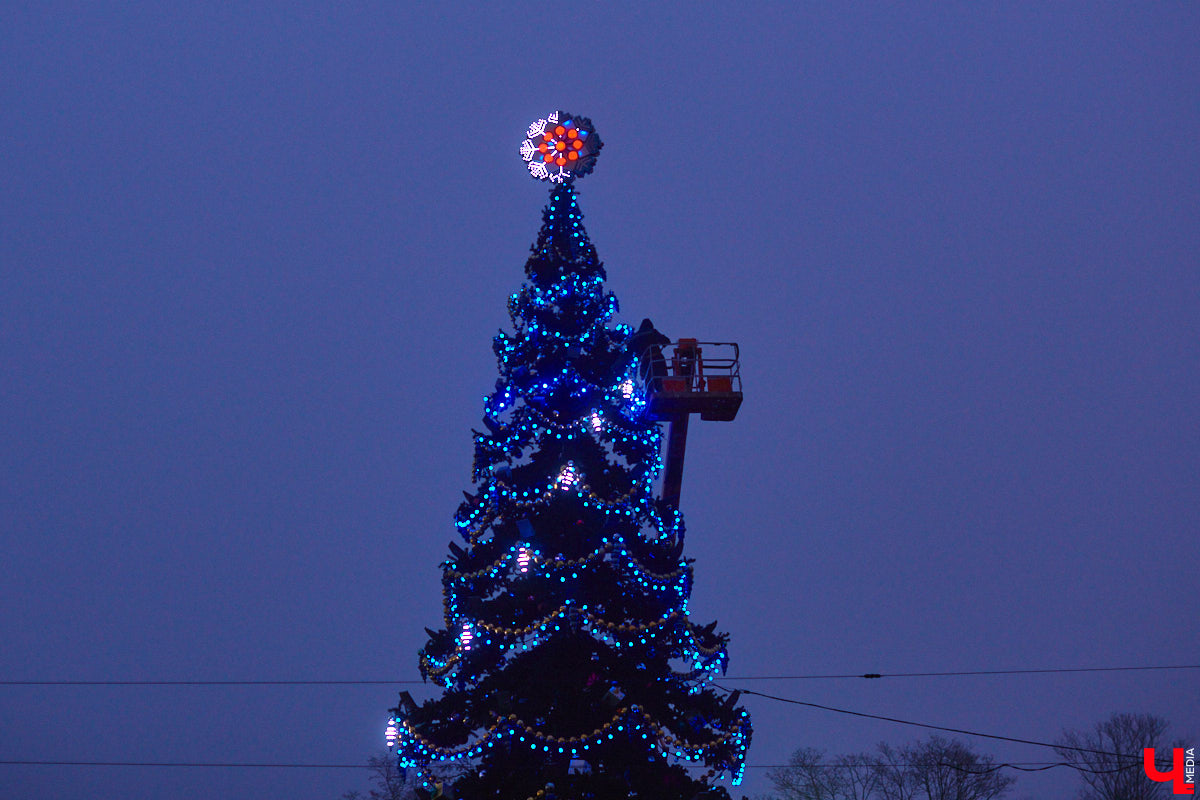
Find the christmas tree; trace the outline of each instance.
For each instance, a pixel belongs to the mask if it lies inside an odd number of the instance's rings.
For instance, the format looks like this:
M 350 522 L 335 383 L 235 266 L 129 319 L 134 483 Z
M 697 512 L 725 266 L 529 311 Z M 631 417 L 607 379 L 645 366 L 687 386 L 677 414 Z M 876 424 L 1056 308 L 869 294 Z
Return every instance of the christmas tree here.
M 740 783 L 752 725 L 736 698 L 716 692 L 709 684 L 727 665 L 727 635 L 688 620 L 692 562 L 682 556 L 684 525 L 679 509 L 653 493 L 662 465 L 662 433 L 649 417 L 630 326 L 611 323 L 618 309 L 616 298 L 604 290 L 605 272 L 583 226 L 573 180 L 591 170 L 602 143 L 588 120 L 561 111 L 531 126 L 521 151 L 532 175 L 553 184 L 540 231 L 524 268 L 528 281 L 507 302 L 512 331 L 494 337 L 500 376 L 485 404 L 484 431 L 474 431 L 474 485 L 454 518 L 466 545 L 452 544 L 443 568 L 445 628 L 432 632 L 420 655 L 421 675 L 445 688 L 441 696 L 419 705 L 404 693 L 387 732 L 403 769 L 411 770 L 424 790 L 463 798 L 689 800 L 706 792 L 728 798 L 718 779 Z M 445 765 L 462 765 L 452 787 L 433 784 Z

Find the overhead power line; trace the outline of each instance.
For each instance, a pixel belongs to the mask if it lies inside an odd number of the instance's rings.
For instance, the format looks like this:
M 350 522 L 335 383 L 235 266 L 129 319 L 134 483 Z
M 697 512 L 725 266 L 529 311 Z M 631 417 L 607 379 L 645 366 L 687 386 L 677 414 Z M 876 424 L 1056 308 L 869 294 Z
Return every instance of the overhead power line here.
M 374 769 L 376 765 L 368 764 L 273 763 L 241 762 L 155 762 L 133 761 L 74 761 L 52 760 L 0 760 L 0 765 L 17 766 L 91 766 L 152 768 L 156 767 L 179 768 L 258 768 L 275 769 L 279 768 L 322 769 Z M 1133 765 L 1107 770 L 1090 769 L 1065 762 L 1007 762 L 982 770 L 969 770 L 954 764 L 942 765 L 971 774 L 987 774 L 1003 768 L 1011 768 L 1028 772 L 1044 771 L 1058 767 L 1068 767 L 1083 772 L 1098 774 L 1109 774 L 1130 769 Z M 926 766 L 921 764 L 890 763 L 886 764 L 821 764 L 811 765 L 824 769 L 836 769 Z M 785 769 L 792 765 L 747 765 L 746 769 Z M 693 769 L 707 769 L 706 765 L 681 765 Z
M 1200 664 L 1194 665 L 1172 665 L 1027 669 L 897 673 L 817 674 L 797 675 L 767 675 L 726 677 L 725 682 L 767 680 L 865 679 L 1040 674 L 1055 674 L 1168 670 L 1200 670 Z M 340 685 L 418 685 L 425 682 L 417 679 L 393 680 L 8 680 L 0 681 L 0 686 L 299 686 Z
M 979 770 L 971 770 L 952 764 L 944 765 L 969 774 L 986 774 L 1007 768 L 1030 772 L 1066 767 L 1082 772 L 1106 774 L 1127 770 L 1141 763 L 1137 756 L 1076 747 L 925 723 L 839 708 L 742 689 L 742 694 L 838 713 L 942 731 L 1063 750 L 1069 750 L 1113 757 L 1130 763 L 1110 769 L 1095 769 L 1064 762 L 1007 762 Z M 0 765 L 15 766 L 88 766 L 93 767 L 291 769 L 358 769 L 371 768 L 371 764 L 329 764 L 307 763 L 94 761 L 38 760 L 0 760 Z M 416 681 L 2 681 L 0 685 L 130 685 L 135 686 L 158 685 L 379 685 L 418 683 Z M 896 674 L 891 677 L 928 677 L 948 675 L 962 675 L 1067 672 L 1120 671 L 1156 669 L 1196 669 L 1200 666 L 1171 666 L 1108 668 L 1081 668 L 1066 670 L 1020 670 L 973 672 Z M 869 673 L 861 676 L 763 676 L 741 680 L 768 679 L 795 679 L 823 677 L 860 677 L 873 678 L 882 676 Z M 885 766 L 898 767 L 910 766 L 905 764 L 867 765 L 821 764 L 816 766 L 830 769 Z M 746 765 L 751 769 L 784 769 L 791 765 Z M 732 691 L 718 683 L 713 685 L 727 692 Z
M 844 714 L 936 730 L 1018 743 L 1028 744 L 1060 750 L 1069 750 L 1124 759 L 1140 759 L 1140 756 L 1130 755 L 1064 745 L 1060 745 L 1039 741 L 935 725 L 839 708 L 767 694 L 751 690 L 741 689 L 740 694 L 757 696 L 772 700 Z M 732 690 L 718 684 L 713 684 L 728 693 Z
M 798 675 L 743 676 L 736 678 L 726 678 L 725 681 L 742 680 L 782 680 L 858 678 L 863 679 L 970 676 L 1033 674 L 1052 674 L 1165 670 L 1177 670 L 1200 669 L 1200 665 L 1158 665 L 1150 666 L 1094 667 L 987 670 L 931 672 Z
M 1026 762 L 1010 763 L 1006 762 L 981 770 L 972 770 L 953 765 L 948 765 L 968 774 L 977 775 L 986 775 L 1004 768 L 1010 768 L 1025 772 L 1037 772 L 1044 771 L 1058 767 L 1067 767 L 1083 773 L 1096 774 L 1101 775 L 1122 772 L 1142 766 L 1132 763 L 1110 769 L 1099 769 L 1081 766 L 1067 762 L 1048 763 L 1042 766 L 1031 766 L 1037 762 Z
M 72 761 L 50 760 L 0 760 L 0 765 L 67 766 L 153 767 L 233 768 L 295 768 L 318 769 L 362 769 L 373 768 L 368 763 L 355 764 L 280 763 L 200 762 L 152 762 L 130 761 Z
M 186 686 L 264 686 L 349 685 L 406 685 L 421 684 L 425 681 L 403 679 L 405 680 L 63 680 L 59 681 L 29 680 L 0 681 L 0 686 Z
M 1095 769 L 1060 761 L 1058 762 L 1006 762 L 992 765 L 984 769 L 974 770 L 964 767 L 960 764 L 941 762 L 937 766 L 951 768 L 968 774 L 979 775 L 989 774 L 1004 768 L 1010 768 L 1026 772 L 1036 772 L 1045 771 L 1059 767 L 1067 767 L 1082 772 L 1097 774 L 1111 774 L 1128 770 L 1142 765 L 1130 764 L 1110 769 Z M 833 769 L 853 769 L 866 768 L 870 769 L 891 768 L 924 768 L 931 765 L 926 762 L 920 763 L 821 763 L 805 764 L 804 768 Z M 755 768 L 764 769 L 787 769 L 796 765 L 747 765 L 747 769 Z
M 281 763 L 223 762 L 153 762 L 131 761 L 78 761 L 48 760 L 0 760 L 0 765 L 65 766 L 159 767 L 218 768 L 300 768 L 323 769 L 374 769 L 374 765 L 366 763 L 356 764 Z M 780 768 L 787 765 L 747 765 L 747 769 L 767 769 Z M 707 765 L 679 765 L 694 769 L 708 769 Z M 828 765 L 833 768 L 838 765 Z

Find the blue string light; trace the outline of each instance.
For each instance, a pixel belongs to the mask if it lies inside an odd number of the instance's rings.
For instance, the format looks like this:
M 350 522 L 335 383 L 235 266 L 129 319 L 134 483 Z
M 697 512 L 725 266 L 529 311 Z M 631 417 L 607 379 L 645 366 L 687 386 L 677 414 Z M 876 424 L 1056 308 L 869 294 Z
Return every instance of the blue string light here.
M 485 432 L 475 431 L 472 477 L 476 487 L 455 513 L 455 527 L 467 542 L 467 550 L 443 563 L 444 632 L 433 635 L 420 654 L 421 673 L 451 693 L 468 693 L 509 664 L 565 635 L 586 635 L 618 660 L 668 665 L 658 677 L 663 689 L 697 699 L 727 666 L 726 637 L 687 620 L 694 571 L 677 553 L 686 532 L 680 510 L 654 497 L 654 484 L 664 469 L 662 431 L 646 414 L 647 401 L 638 372 L 637 355 L 627 350 L 633 328 L 612 322 L 619 309 L 616 297 L 604 290 L 605 272 L 582 226 L 575 195 L 570 185 L 558 185 L 543 213 L 543 227 L 526 267 L 527 282 L 506 299 L 512 332 L 499 331 L 492 343 L 500 375 L 494 390 L 484 398 Z M 749 717 L 742 709 L 725 730 L 719 721 L 709 721 L 707 737 L 677 731 L 678 720 L 659 720 L 632 702 L 616 710 L 611 721 L 597 729 L 555 737 L 531 723 L 500 717 L 442 746 L 399 712 L 389 723 L 387 737 L 402 766 L 427 776 L 430 764 L 476 760 L 507 739 L 541 753 L 577 757 L 621 738 L 635 738 L 650 756 L 706 764 L 739 785 L 751 732 Z M 583 526 L 579 543 L 591 543 L 567 557 L 541 535 L 538 520 L 569 514 Z M 614 582 L 606 591 L 631 597 L 645 613 L 631 623 L 622 610 L 608 620 L 605 597 L 594 597 L 594 577 L 609 574 Z M 511 598 L 534 594 L 550 604 L 534 617 L 511 618 L 513 603 L 496 605 L 495 598 Z

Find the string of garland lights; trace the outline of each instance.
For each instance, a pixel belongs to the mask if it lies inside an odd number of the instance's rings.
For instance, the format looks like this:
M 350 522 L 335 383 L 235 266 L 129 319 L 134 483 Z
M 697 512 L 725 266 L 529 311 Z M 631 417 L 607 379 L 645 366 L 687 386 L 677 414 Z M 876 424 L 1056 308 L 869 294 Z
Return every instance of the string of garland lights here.
M 718 779 L 740 784 L 753 728 L 747 711 L 711 683 L 726 670 L 728 636 L 687 618 L 694 572 L 682 552 L 685 526 L 677 506 L 654 495 L 654 484 L 663 471 L 663 433 L 648 413 L 631 326 L 613 323 L 618 300 L 604 289 L 605 272 L 585 231 L 573 182 L 591 170 L 602 143 L 588 119 L 559 111 L 532 124 L 520 150 L 532 176 L 552 183 L 540 230 L 525 266 L 527 282 L 505 302 L 512 330 L 493 337 L 500 378 L 483 401 L 485 431 L 473 431 L 472 489 L 453 519 L 466 547 L 452 544 L 443 564 L 443 628 L 433 631 L 419 654 L 420 673 L 445 691 L 420 705 L 403 693 L 385 732 L 402 770 L 412 771 L 421 790 L 433 790 L 431 768 L 451 762 L 466 769 L 453 788 L 458 798 L 545 796 L 549 785 L 559 799 L 630 798 L 689 800 L 704 790 L 728 797 Z
M 585 605 L 577 609 L 565 603 L 549 615 L 523 628 L 511 628 L 458 617 L 457 652 L 442 660 L 427 653 L 422 654 L 421 663 L 425 672 L 443 686 L 450 687 L 456 680 L 446 674 L 461 661 L 461 653 L 482 645 L 497 647 L 499 651 L 527 651 L 552 639 L 555 634 L 569 628 L 575 631 L 583 630 L 616 649 L 646 645 L 665 636 L 673 637 L 682 648 L 679 657 L 693 666 L 686 675 L 689 680 L 702 675 L 708 680 L 714 679 L 717 670 L 723 671 L 726 664 L 726 654 L 721 646 L 706 647 L 698 642 L 697 633 L 702 631 L 686 621 L 685 614 L 680 611 L 671 612 L 664 619 L 641 625 L 613 623 L 598 618 L 589 612 Z M 624 639 L 617 634 L 630 634 Z
M 677 568 L 668 572 L 658 573 L 641 564 L 627 550 L 628 545 L 622 536 L 614 535 L 611 541 L 606 538 L 597 549 L 576 559 L 556 560 L 548 565 L 556 569 L 572 569 L 604 560 L 606 556 L 616 553 L 623 557 L 623 561 L 635 575 L 659 582 L 653 587 L 665 591 L 664 581 L 680 580 L 691 574 L 687 561 L 681 560 Z M 458 572 L 451 561 L 445 564 L 444 582 L 449 586 L 456 586 L 480 577 L 498 578 L 506 571 L 515 570 L 525 575 L 541 558 L 541 553 L 526 542 L 510 546 L 508 553 L 497 558 L 491 563 L 471 572 Z
M 514 739 L 518 747 L 577 758 L 622 734 L 629 734 L 644 741 L 650 750 L 694 762 L 703 760 L 706 747 L 688 742 L 672 734 L 668 728 L 634 705 L 618 709 L 609 720 L 589 732 L 570 736 L 553 736 L 511 714 L 490 724 L 482 736 L 462 745 L 449 747 L 441 746 L 423 736 L 405 721 L 393 719 L 389 723 L 386 733 L 390 748 L 405 735 L 413 744 L 413 748 L 429 762 L 441 762 L 475 758 L 500 745 L 511 752 Z M 749 729 L 743 720 L 731 730 L 715 732 L 710 743 L 735 744 L 743 753 L 748 745 Z M 410 767 L 417 764 L 401 756 L 401 766 Z M 743 763 L 739 768 L 739 777 L 745 768 Z M 742 717 L 749 717 L 743 710 Z
M 344 764 L 283 762 L 279 763 L 225 762 L 74 761 L 58 760 L 0 760 L 0 765 L 45 766 L 88 766 L 155 767 L 271 769 L 289 768 L 314 769 L 369 770 L 377 768 L 371 763 L 348 763 Z M 1087 774 L 1110 774 L 1143 768 L 1142 755 L 1122 756 L 1128 763 L 1105 769 L 1099 769 L 1063 762 L 1008 762 L 997 764 L 985 770 L 971 770 L 948 762 L 947 767 L 969 774 L 985 774 L 1007 768 L 1028 772 L 1040 772 L 1063 766 Z M 825 770 L 856 769 L 864 767 L 878 767 L 901 768 L 920 765 L 904 763 L 870 764 L 821 763 L 812 766 Z M 747 765 L 745 769 L 774 769 L 787 768 L 787 764 L 764 764 L 760 765 Z M 546 795 L 545 789 L 539 789 L 534 796 L 541 797 Z M 1168 758 L 1157 759 L 1165 764 L 1171 763 Z M 691 765 L 693 769 L 704 768 Z

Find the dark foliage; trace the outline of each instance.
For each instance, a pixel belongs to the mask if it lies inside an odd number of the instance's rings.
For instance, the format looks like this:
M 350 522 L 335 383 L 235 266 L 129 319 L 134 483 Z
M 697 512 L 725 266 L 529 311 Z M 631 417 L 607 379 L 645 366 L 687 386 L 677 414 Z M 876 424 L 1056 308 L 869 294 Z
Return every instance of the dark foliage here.
M 609 326 L 618 304 L 602 287 L 605 274 L 585 231 L 574 190 L 565 184 L 554 188 L 525 271 L 529 281 L 507 302 L 513 333 L 502 332 L 493 340 L 501 375 L 485 406 L 484 431 L 475 431 L 474 488 L 457 511 L 456 523 L 466 545 L 453 544 L 444 569 L 445 621 L 421 651 L 420 672 L 446 689 L 440 697 L 420 705 L 404 703 L 396 710 L 398 764 L 423 776 L 439 764 L 460 763 L 469 768 L 451 789 L 458 798 L 640 798 L 691 800 L 722 773 L 739 777 L 750 736 L 749 717 L 736 703 L 707 687 L 707 681 L 725 668 L 727 635 L 690 622 L 686 611 L 692 577 L 690 562 L 681 556 L 684 527 L 677 509 L 654 497 L 651 486 L 661 466 L 661 432 L 646 416 L 628 326 Z

